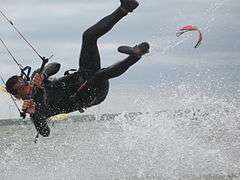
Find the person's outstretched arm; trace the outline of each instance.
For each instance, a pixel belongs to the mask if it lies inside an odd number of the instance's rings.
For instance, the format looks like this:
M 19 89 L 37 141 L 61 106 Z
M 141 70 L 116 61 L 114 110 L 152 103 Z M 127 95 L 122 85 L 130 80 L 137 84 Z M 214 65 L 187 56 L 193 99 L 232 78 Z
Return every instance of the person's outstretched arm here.
M 32 114 L 31 117 L 32 122 L 33 122 L 36 129 L 38 133 L 44 137 L 48 137 L 50 134 L 50 129 L 47 123 L 47 118 L 42 116 L 40 113 L 34 113 L 36 114 Z

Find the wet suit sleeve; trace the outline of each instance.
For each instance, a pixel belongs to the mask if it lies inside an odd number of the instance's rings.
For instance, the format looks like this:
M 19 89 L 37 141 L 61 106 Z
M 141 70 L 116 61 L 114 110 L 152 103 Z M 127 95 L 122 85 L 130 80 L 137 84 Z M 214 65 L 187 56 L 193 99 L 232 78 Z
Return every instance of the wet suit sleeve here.
M 37 89 L 33 97 L 34 101 L 36 104 L 36 112 L 33 114 L 31 114 L 31 119 L 34 124 L 34 125 L 36 129 L 39 134 L 45 137 L 49 136 L 50 132 L 50 128 L 49 128 L 47 123 L 48 113 L 48 109 L 46 105 L 45 106 L 44 97 L 44 90 L 42 89 Z
M 50 134 L 50 129 L 47 123 L 47 118 L 43 116 L 39 113 L 33 113 L 35 114 L 31 115 L 31 119 L 34 124 L 35 127 L 38 133 L 44 137 L 48 137 Z
M 44 89 L 37 89 L 33 96 L 33 99 L 36 104 L 36 112 L 33 114 L 31 114 L 31 119 L 38 133 L 44 137 L 45 137 L 49 136 L 50 132 L 50 128 L 49 128 L 47 123 L 48 113 L 47 107 L 45 101 Z M 58 63 L 50 63 L 46 65 L 43 70 L 43 74 L 44 74 L 46 78 L 44 82 L 45 83 L 47 83 L 49 77 L 56 74 L 59 70 L 61 65 Z M 40 69 L 38 69 L 34 71 L 31 77 L 32 80 L 34 76 L 34 75 L 40 71 Z
M 46 79 L 53 75 L 55 75 L 60 69 L 61 65 L 59 63 L 53 62 L 55 63 L 50 63 L 45 66 L 43 70 L 43 73 L 46 77 Z M 33 78 L 36 73 L 40 71 L 40 69 L 38 69 L 34 71 L 31 77 L 31 79 Z

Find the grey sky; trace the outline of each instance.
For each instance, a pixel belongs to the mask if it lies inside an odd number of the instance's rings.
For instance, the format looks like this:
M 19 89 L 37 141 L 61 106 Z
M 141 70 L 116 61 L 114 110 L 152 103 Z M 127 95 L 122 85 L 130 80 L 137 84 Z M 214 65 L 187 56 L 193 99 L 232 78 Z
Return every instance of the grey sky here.
M 236 67 L 240 66 L 239 59 L 239 35 L 240 24 L 239 20 L 240 16 L 240 2 L 237 0 L 172 0 L 168 1 L 150 0 L 141 0 L 139 8 L 123 20 L 108 34 L 101 39 L 99 43 L 102 59 L 102 66 L 108 66 L 117 61 L 125 57 L 116 51 L 117 47 L 122 44 L 134 45 L 142 41 L 149 41 L 152 46 L 151 53 L 134 67 L 125 75 L 117 79 L 112 81 L 112 89 L 108 101 L 99 107 L 100 111 L 104 111 L 121 99 L 120 104 L 128 104 L 124 99 L 125 94 L 123 93 L 120 99 L 115 99 L 120 90 L 116 87 L 122 86 L 122 92 L 127 92 L 128 87 L 132 85 L 145 89 L 144 82 L 160 82 L 159 75 L 162 71 L 166 77 L 171 70 L 180 67 L 196 67 L 200 68 L 222 66 L 231 64 Z M 62 69 L 58 76 L 59 76 L 66 70 L 70 68 L 77 67 L 80 50 L 81 40 L 81 34 L 83 31 L 106 15 L 112 12 L 119 4 L 119 0 L 93 0 L 89 1 L 85 0 L 44 0 L 40 1 L 34 0 L 27 0 L 23 1 L 15 0 L 0 0 L 1 8 L 14 22 L 15 24 L 37 49 L 42 55 L 47 56 L 54 54 L 52 61 L 59 61 L 62 65 Z M 1 17 L 0 26 L 0 37 L 5 40 L 10 49 L 14 50 L 14 54 L 24 65 L 29 64 L 34 68 L 38 68 L 40 61 L 36 56 L 17 35 L 5 20 Z M 202 44 L 198 50 L 193 48 L 197 40 L 197 34 L 186 35 L 177 39 L 175 35 L 177 28 L 190 24 L 198 26 L 202 30 L 204 39 Z M 6 78 L 18 71 L 16 67 L 3 47 L 0 48 L 1 60 L 0 62 L 1 74 Z M 2 94 L 1 103 L 3 107 L 0 111 L 0 118 L 9 117 L 9 98 Z M 227 75 L 228 69 L 221 68 L 221 72 L 223 72 Z M 115 108 L 116 111 L 124 110 L 124 106 L 121 108 Z M 127 109 L 131 110 L 132 106 L 129 104 Z M 178 77 L 172 72 L 173 76 L 172 79 Z M 11 118 L 17 114 L 12 112 Z

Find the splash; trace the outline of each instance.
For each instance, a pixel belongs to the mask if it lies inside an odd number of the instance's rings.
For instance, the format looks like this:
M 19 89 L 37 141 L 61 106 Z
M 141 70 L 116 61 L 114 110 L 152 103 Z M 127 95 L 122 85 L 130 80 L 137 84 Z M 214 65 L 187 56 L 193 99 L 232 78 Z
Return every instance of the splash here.
M 204 95 L 195 91 L 190 92 L 186 82 L 173 90 L 168 89 L 167 95 L 161 93 L 152 100 L 147 95 L 140 97 L 135 103 L 144 108 L 149 107 L 145 112 L 132 114 L 130 113 L 121 113 L 114 116 L 104 114 L 104 118 L 97 116 L 93 119 L 90 116 L 90 121 L 69 121 L 65 123 L 56 124 L 52 131 L 51 138 L 41 139 L 36 146 L 32 141 L 31 134 L 36 130 L 31 126 L 13 126 L 4 131 L 0 126 L 2 140 L 0 144 L 2 148 L 0 153 L 1 163 L 0 167 L 1 173 L 0 177 L 4 179 L 30 179 L 37 176 L 40 179 L 53 178 L 51 179 L 68 178 L 73 179 L 77 177 L 81 179 L 166 179 L 174 180 L 175 179 L 190 179 L 203 177 L 206 179 L 216 178 L 221 179 L 237 176 L 240 169 L 240 143 L 239 135 L 240 131 L 239 121 L 240 117 L 239 102 L 231 101 L 223 98 Z M 171 96 L 172 104 L 170 104 L 168 109 L 156 111 L 150 106 L 157 101 L 162 101 L 164 96 L 169 97 L 169 93 Z

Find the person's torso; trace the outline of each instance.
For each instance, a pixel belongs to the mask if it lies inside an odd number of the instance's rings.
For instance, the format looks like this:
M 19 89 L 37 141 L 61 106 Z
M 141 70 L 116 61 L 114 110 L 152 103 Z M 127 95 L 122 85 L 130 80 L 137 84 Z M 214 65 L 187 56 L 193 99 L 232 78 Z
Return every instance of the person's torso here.
M 82 77 L 80 73 L 76 72 L 77 73 L 70 74 L 58 79 L 52 81 L 48 80 L 44 83 L 44 90 L 39 92 L 35 95 L 37 103 L 37 108 L 40 113 L 44 113 L 48 116 L 50 116 L 62 113 L 67 113 L 79 110 L 101 103 L 106 97 L 108 92 L 109 86 L 109 82 L 107 81 L 97 85 L 98 86 L 93 86 L 86 89 L 85 91 L 81 92 L 80 96 L 78 101 L 73 103 L 70 98 L 70 97 L 76 93 L 76 92 L 85 81 Z

